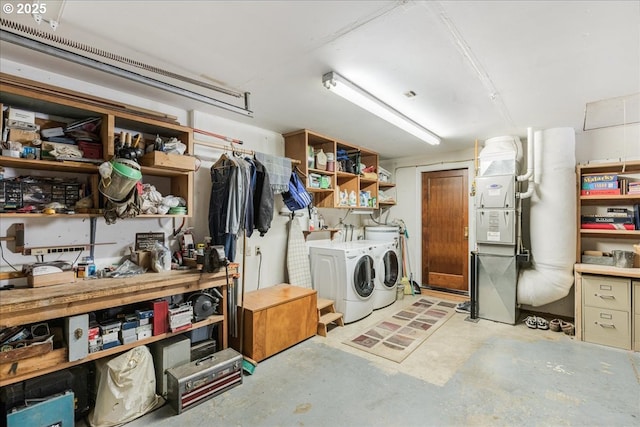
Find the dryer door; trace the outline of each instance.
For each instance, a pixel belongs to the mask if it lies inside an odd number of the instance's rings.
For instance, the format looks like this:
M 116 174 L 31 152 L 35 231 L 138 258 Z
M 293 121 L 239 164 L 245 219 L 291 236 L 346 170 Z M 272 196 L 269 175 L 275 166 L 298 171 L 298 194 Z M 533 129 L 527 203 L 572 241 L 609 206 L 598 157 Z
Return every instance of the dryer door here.
M 356 294 L 363 299 L 368 299 L 372 295 L 375 285 L 374 281 L 375 277 L 374 261 L 372 257 L 368 255 L 363 255 L 358 261 L 354 269 L 353 284 Z
M 399 274 L 399 261 L 396 252 L 392 250 L 387 250 L 382 258 L 383 270 L 382 272 L 378 272 L 378 274 L 384 274 L 381 281 L 385 288 L 391 289 L 395 289 L 398 280 Z

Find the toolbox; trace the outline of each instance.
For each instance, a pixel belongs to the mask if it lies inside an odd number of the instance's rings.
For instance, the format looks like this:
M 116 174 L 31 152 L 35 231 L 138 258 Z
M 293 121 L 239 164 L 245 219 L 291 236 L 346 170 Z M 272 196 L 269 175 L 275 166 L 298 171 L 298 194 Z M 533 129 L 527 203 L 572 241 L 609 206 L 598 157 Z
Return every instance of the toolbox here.
M 167 369 L 167 399 L 178 415 L 189 409 L 242 383 L 242 355 L 231 348 L 228 348 L 201 359 L 173 368 Z

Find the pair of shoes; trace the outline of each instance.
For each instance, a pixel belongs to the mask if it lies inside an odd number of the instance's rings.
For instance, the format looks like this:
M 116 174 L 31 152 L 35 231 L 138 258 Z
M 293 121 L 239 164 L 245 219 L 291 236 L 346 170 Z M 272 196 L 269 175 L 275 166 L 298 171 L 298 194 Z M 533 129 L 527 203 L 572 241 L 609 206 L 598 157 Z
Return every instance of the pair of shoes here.
M 550 329 L 549 328 L 549 324 L 547 320 L 541 317 L 537 317 L 537 329 L 546 330 Z
M 573 324 L 569 322 L 561 321 L 561 328 L 564 333 L 570 336 L 576 335 L 575 334 L 575 328 Z
M 556 318 L 557 319 L 552 319 L 549 323 L 549 329 L 555 332 L 560 332 L 562 331 L 561 326 L 561 320 Z
M 526 326 L 532 329 L 538 329 L 545 330 L 549 329 L 549 324 L 545 318 L 533 316 L 529 316 L 525 319 L 524 323 L 525 321 Z
M 470 313 L 470 308 L 471 304 L 470 301 L 465 301 L 456 305 L 455 310 L 456 312 L 461 313 Z
M 536 316 L 527 316 L 529 317 L 525 318 L 524 322 L 526 325 L 528 327 L 532 329 L 537 329 L 537 320 Z

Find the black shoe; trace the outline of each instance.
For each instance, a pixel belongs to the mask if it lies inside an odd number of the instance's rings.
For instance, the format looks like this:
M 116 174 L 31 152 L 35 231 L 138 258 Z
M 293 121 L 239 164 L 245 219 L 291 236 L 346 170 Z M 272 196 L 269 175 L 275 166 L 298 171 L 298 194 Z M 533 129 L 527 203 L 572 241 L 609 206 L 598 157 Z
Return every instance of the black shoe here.
M 455 310 L 456 312 L 461 313 L 470 313 L 470 305 L 471 305 L 470 301 L 465 301 L 456 305 Z

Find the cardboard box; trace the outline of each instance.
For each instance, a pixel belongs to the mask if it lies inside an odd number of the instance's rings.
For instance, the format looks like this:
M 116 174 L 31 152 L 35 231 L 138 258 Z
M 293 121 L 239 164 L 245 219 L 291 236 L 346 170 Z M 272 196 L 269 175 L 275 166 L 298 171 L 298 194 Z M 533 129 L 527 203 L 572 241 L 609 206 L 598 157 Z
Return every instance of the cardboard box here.
M 8 141 L 15 142 L 19 142 L 24 144 L 28 144 L 40 139 L 40 136 L 36 131 L 17 129 L 13 128 L 9 130 Z
M 9 107 L 7 111 L 7 119 L 11 121 L 12 120 L 33 124 L 35 124 L 35 113 L 30 111 L 22 110 L 11 107 Z
M 154 151 L 144 155 L 141 160 L 141 164 L 144 166 L 182 171 L 195 171 L 196 167 L 196 161 L 195 157 L 185 155 L 169 154 L 159 151 Z

